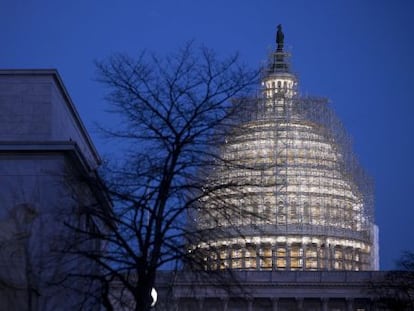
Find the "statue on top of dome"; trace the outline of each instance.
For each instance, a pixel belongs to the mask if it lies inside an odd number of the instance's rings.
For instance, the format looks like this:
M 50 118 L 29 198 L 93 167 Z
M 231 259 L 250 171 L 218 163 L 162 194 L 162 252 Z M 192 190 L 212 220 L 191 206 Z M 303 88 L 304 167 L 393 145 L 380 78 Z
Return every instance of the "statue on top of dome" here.
M 277 45 L 277 50 L 279 51 L 283 51 L 284 41 L 284 34 L 282 30 L 282 26 L 280 23 L 277 27 L 276 41 Z

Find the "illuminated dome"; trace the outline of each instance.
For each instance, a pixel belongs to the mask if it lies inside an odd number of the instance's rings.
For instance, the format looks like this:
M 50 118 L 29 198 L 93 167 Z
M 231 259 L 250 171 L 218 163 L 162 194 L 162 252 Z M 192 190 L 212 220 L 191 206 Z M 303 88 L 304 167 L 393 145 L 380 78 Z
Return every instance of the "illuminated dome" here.
M 271 55 L 262 79 L 262 90 L 260 98 L 241 103 L 246 108 L 240 118 L 240 124 L 226 138 L 220 152 L 223 164 L 210 174 L 208 187 L 221 189 L 207 196 L 200 204 L 199 213 L 195 216 L 197 230 L 203 234 L 190 248 L 203 259 L 205 270 L 229 269 L 282 270 L 373 270 L 378 268 L 375 226 L 373 222 L 372 189 L 370 181 L 356 161 L 347 138 L 340 123 L 324 99 L 298 97 L 297 92 L 297 78 L 291 73 L 287 61 L 288 55 L 278 43 L 278 49 Z

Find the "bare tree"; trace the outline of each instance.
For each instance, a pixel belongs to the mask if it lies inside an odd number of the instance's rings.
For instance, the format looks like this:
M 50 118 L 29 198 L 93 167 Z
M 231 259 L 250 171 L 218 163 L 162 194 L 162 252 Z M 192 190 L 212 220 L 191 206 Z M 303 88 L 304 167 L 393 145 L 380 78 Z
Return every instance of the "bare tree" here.
M 382 279 L 371 284 L 371 290 L 378 301 L 379 306 L 387 310 L 405 311 L 414 310 L 414 253 L 406 251 L 397 262 L 397 268 L 399 269 L 387 272 Z
M 87 212 L 95 225 L 95 230 L 76 229 L 78 233 L 88 237 L 82 241 L 99 240 L 106 246 L 104 252 L 91 252 L 86 248 L 78 248 L 77 252 L 89 258 L 101 267 L 101 281 L 116 281 L 120 286 L 116 297 L 108 297 L 109 291 L 102 291 L 106 294 L 105 307 L 109 310 L 115 306 L 120 309 L 128 298 L 131 303 L 127 306 L 139 310 L 148 310 L 152 302 L 151 293 L 158 269 L 176 267 L 196 258 L 189 253 L 186 246 L 188 236 L 194 234 L 188 224 L 189 210 L 206 196 L 223 187 L 223 183 L 206 188 L 205 176 L 223 162 L 216 148 L 233 125 L 243 100 L 231 103 L 232 98 L 247 98 L 256 84 L 259 71 L 251 71 L 241 64 L 237 55 L 224 59 L 219 59 L 214 52 L 206 48 L 195 49 L 191 42 L 174 54 L 161 58 L 143 51 L 136 59 L 123 55 L 116 55 L 97 64 L 98 80 L 108 87 L 108 99 L 115 113 L 121 117 L 121 124 L 115 129 L 103 129 L 110 138 L 121 141 L 116 145 L 123 150 L 123 159 L 109 166 L 105 172 L 108 190 L 114 201 L 114 207 L 111 214 L 91 207 Z M 237 185 L 225 185 L 233 188 Z
M 1 280 L 2 303 L 7 307 L 17 308 L 23 308 L 29 310 L 37 310 L 35 297 L 39 295 L 41 291 L 39 282 L 40 276 L 39 272 L 43 267 L 41 263 L 37 262 L 37 266 L 34 265 L 32 255 L 34 246 L 32 241 L 33 237 L 32 229 L 33 221 L 37 215 L 33 208 L 26 204 L 19 204 L 6 215 L 9 216 L 0 223 L 1 232 L 0 245 L 0 263 L 7 269 L 2 269 L 0 278 Z

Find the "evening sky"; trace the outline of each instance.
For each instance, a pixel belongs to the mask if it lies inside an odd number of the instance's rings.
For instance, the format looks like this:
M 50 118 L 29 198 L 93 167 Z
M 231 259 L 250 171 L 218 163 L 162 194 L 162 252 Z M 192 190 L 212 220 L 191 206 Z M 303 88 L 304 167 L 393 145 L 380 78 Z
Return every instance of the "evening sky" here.
M 95 81 L 94 60 L 101 60 L 116 52 L 124 52 L 135 56 L 142 48 L 162 54 L 172 52 L 190 40 L 214 49 L 222 57 L 238 51 L 243 61 L 253 68 L 260 67 L 275 44 L 276 24 L 284 24 L 285 44 L 292 53 L 292 65 L 300 80 L 300 90 L 302 94 L 328 97 L 349 133 L 353 138 L 354 148 L 362 164 L 374 178 L 376 191 L 375 199 L 376 221 L 380 229 L 380 256 L 382 269 L 391 269 L 402 250 L 414 250 L 414 120 L 414 78 L 414 0 L 325 0 L 284 0 L 203 0 L 155 0 L 151 1 L 131 0 L 110 1 L 104 0 L 0 0 L 0 68 L 57 68 L 76 106 L 100 153 L 109 154 L 114 146 L 103 139 L 96 129 L 95 123 L 114 123 L 116 117 L 105 112 L 108 107 L 104 100 L 105 89 Z

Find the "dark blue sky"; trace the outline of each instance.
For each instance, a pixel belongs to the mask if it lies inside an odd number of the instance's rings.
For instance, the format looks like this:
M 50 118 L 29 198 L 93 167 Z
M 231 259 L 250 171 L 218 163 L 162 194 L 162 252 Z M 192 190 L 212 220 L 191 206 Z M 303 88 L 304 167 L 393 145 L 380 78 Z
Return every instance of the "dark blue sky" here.
M 107 106 L 103 99 L 105 90 L 93 80 L 95 73 L 93 61 L 102 59 L 116 52 L 126 52 L 132 55 L 143 48 L 161 53 L 173 51 L 191 38 L 215 50 L 224 56 L 236 51 L 240 52 L 242 59 L 252 67 L 257 67 L 263 62 L 274 43 L 276 24 L 283 23 L 285 33 L 285 42 L 291 49 L 294 72 L 298 72 L 302 94 L 325 96 L 331 99 L 334 108 L 352 137 L 355 149 L 363 165 L 374 178 L 376 185 L 376 217 L 380 230 L 381 269 L 391 269 L 402 250 L 414 250 L 414 136 L 414 78 L 414 0 L 328 0 L 324 1 L 232 0 L 154 0 L 150 1 L 130 0 L 115 1 L 103 0 L 73 0 L 69 1 L 43 0 L 0 0 L 0 68 L 57 68 L 75 104 L 99 151 L 105 153 L 111 150 L 110 145 L 97 132 L 94 123 L 110 122 L 113 117 L 104 112 Z

